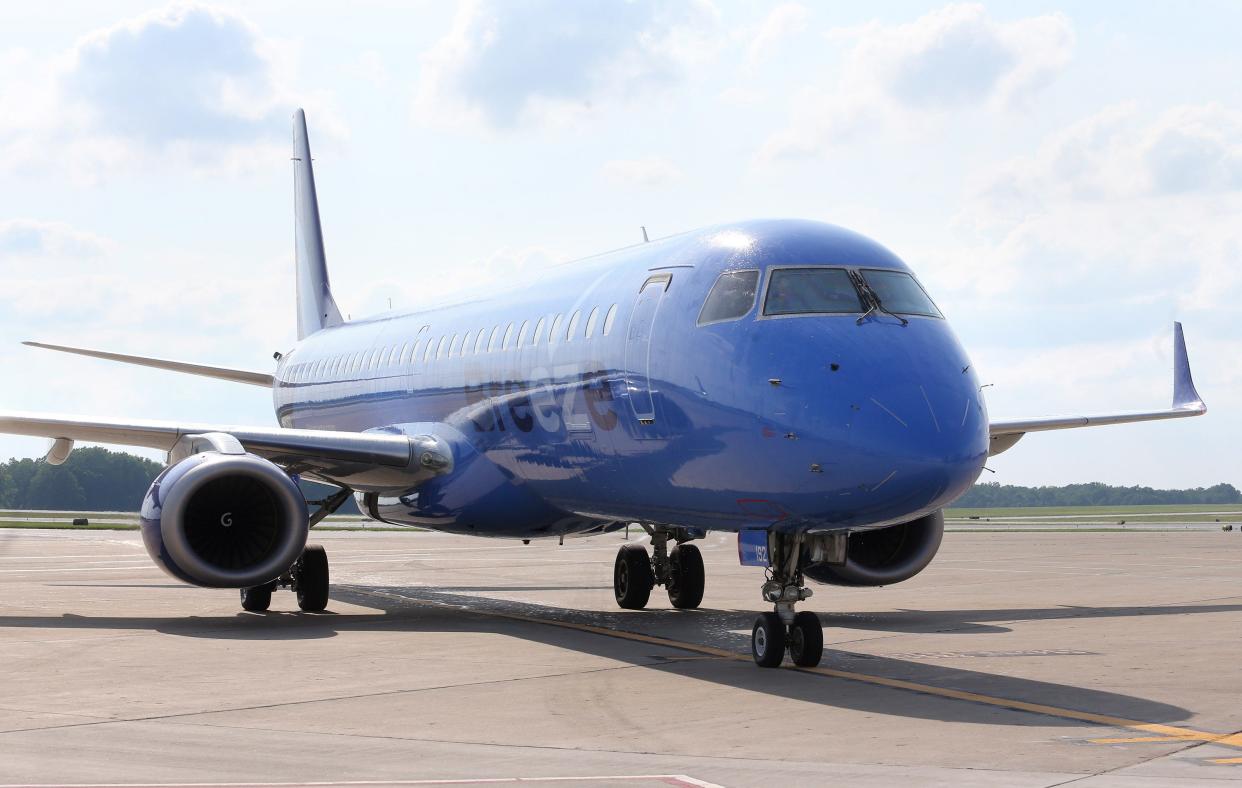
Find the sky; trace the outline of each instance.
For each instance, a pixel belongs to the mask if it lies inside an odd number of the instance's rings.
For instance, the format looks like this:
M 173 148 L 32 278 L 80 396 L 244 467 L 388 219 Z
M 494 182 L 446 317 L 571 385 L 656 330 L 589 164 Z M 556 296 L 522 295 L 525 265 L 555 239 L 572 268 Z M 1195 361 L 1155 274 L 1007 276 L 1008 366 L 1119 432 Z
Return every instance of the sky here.
M 290 114 L 307 110 L 329 266 L 338 303 L 351 315 L 430 305 L 458 293 L 534 277 L 551 264 L 633 244 L 644 224 L 653 237 L 746 218 L 793 217 L 828 221 L 873 237 L 907 261 L 945 312 L 976 365 L 994 419 L 1167 407 L 1171 394 L 1171 321 L 1183 321 L 1196 382 L 1210 412 L 1199 419 L 1030 435 L 990 462 L 982 480 L 1019 484 L 1106 483 L 1176 487 L 1242 482 L 1242 79 L 1242 4 L 872 2 L 864 4 L 690 0 L 464 0 L 460 2 L 254 3 L 69 2 L 0 4 L 0 370 L 0 408 L 232 424 L 273 424 L 270 395 L 261 389 L 38 351 L 18 344 L 31 339 L 265 370 L 295 341 Z M 46 440 L 0 436 L 0 457 L 43 455 Z

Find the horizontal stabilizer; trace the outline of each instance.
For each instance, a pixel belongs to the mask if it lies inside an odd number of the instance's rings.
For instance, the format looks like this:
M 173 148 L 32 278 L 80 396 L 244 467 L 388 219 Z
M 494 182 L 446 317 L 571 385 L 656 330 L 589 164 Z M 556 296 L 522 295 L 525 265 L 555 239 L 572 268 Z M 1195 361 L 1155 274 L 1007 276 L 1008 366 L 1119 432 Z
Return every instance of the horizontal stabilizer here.
M 102 351 L 26 341 L 24 345 L 108 360 L 139 365 L 143 366 L 270 388 L 273 383 L 273 375 L 266 373 L 204 365 L 171 360 L 122 354 Z
M 1055 430 L 1198 416 L 1206 413 L 1206 406 L 1195 389 L 1189 362 L 1181 323 L 1174 322 L 1174 341 L 1173 400 L 1170 408 L 1162 410 L 1081 416 L 1049 417 L 993 421 L 989 426 L 991 441 L 990 454 L 994 456 L 1010 448 L 1027 432 Z

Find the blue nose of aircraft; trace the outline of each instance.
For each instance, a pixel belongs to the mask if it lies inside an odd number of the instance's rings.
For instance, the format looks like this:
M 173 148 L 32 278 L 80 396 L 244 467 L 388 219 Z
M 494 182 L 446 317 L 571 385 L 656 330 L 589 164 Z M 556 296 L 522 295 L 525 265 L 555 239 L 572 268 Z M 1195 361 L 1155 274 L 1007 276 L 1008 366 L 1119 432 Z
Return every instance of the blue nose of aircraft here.
M 847 525 L 875 525 L 900 522 L 946 506 L 974 482 L 981 470 L 988 450 L 987 414 L 971 364 L 944 319 L 911 320 L 907 326 L 884 319 L 860 325 L 838 321 L 828 335 L 808 324 L 815 337 L 800 344 L 796 359 L 788 356 L 785 367 L 795 378 L 787 384 L 783 379 L 772 396 L 771 415 L 800 426 L 805 437 L 789 470 L 806 478 L 800 509 L 804 519 Z M 808 479 L 801 463 L 809 461 L 813 470 Z

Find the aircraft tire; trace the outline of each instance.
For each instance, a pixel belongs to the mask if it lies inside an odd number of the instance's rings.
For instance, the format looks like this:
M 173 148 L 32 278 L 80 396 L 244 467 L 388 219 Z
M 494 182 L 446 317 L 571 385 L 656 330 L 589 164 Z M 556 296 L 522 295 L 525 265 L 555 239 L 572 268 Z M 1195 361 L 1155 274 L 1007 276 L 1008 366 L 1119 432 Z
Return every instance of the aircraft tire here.
M 272 597 L 272 587 L 270 583 L 264 585 L 240 589 L 240 598 L 243 609 L 252 612 L 264 612 L 269 609 Z
M 690 544 L 681 544 L 674 547 L 669 556 L 671 567 L 671 580 L 667 589 L 671 604 L 677 609 L 694 609 L 699 607 L 703 598 L 705 585 L 705 571 L 702 557 L 698 548 Z
M 780 667 L 786 650 L 786 629 L 779 616 L 774 612 L 766 612 L 758 616 L 752 629 L 752 657 L 758 666 L 766 668 Z
M 628 544 L 622 546 L 618 552 L 614 566 L 614 594 L 619 607 L 626 609 L 642 609 L 646 606 L 655 583 L 654 575 L 646 548 L 637 544 Z
M 788 648 L 792 662 L 799 667 L 815 667 L 821 662 L 823 651 L 823 631 L 821 623 L 815 613 L 804 611 L 796 614 L 788 636 Z
M 320 545 L 308 545 L 295 567 L 296 590 L 299 609 L 309 612 L 320 612 L 326 608 L 329 595 L 329 566 L 325 549 Z

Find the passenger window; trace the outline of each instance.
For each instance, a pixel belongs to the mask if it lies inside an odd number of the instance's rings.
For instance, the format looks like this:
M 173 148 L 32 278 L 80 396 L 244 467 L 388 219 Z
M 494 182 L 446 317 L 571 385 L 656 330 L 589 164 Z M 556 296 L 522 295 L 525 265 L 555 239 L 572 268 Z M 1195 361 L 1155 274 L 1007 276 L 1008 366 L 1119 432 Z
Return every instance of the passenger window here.
M 502 349 L 507 350 L 511 345 L 511 341 L 513 337 L 514 326 L 512 322 L 507 326 L 503 336 Z
M 775 269 L 771 273 L 764 305 L 764 315 L 859 313 L 865 311 L 861 299 L 846 270 L 837 268 L 816 267 Z
M 562 320 L 562 315 L 558 313 L 554 318 L 549 330 L 548 337 L 549 344 L 556 344 L 559 338 L 559 330 Z
M 594 331 L 597 322 L 598 314 L 598 307 L 594 307 L 591 311 L 588 318 L 584 332 L 584 338 L 590 338 Z
M 892 270 L 865 269 L 860 272 L 868 285 L 876 295 L 884 309 L 893 312 L 942 318 L 943 316 L 916 280 L 908 273 Z
M 697 324 L 701 325 L 738 319 L 749 313 L 754 304 L 760 272 L 754 269 L 745 271 L 731 271 L 721 274 L 710 291 L 700 313 Z
M 578 325 L 580 314 L 580 310 L 575 310 L 570 319 L 566 332 L 565 338 L 567 342 L 572 341 L 573 336 Z
M 617 311 L 617 305 L 613 304 L 609 309 L 606 315 L 603 326 L 603 335 L 605 336 L 609 335 L 614 324 Z

